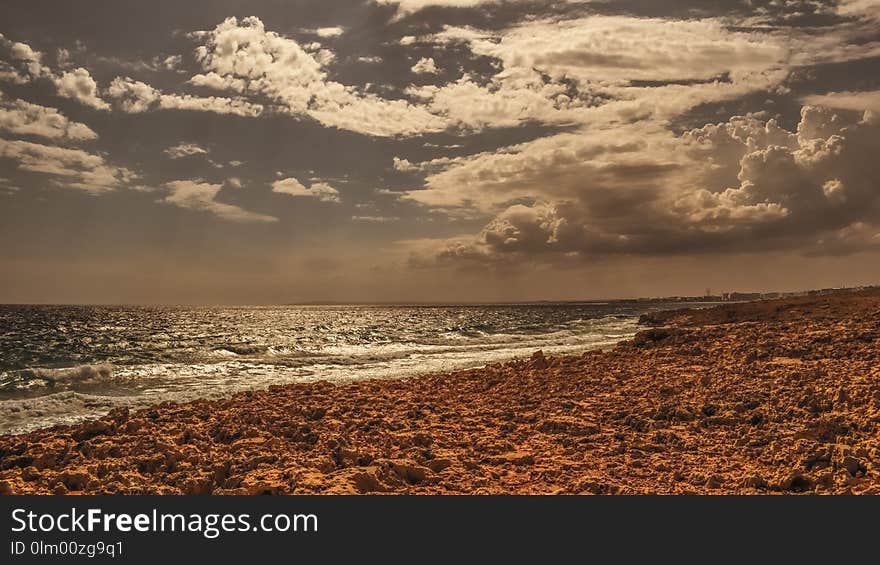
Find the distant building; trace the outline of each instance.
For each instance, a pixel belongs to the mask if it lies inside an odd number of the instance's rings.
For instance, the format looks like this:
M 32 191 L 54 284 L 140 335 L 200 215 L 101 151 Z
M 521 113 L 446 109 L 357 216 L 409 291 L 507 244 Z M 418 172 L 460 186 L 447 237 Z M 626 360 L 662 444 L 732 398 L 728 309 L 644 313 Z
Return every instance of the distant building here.
M 722 296 L 724 301 L 746 301 L 759 300 L 763 297 L 761 293 L 751 293 L 731 292 L 729 293 L 724 293 Z

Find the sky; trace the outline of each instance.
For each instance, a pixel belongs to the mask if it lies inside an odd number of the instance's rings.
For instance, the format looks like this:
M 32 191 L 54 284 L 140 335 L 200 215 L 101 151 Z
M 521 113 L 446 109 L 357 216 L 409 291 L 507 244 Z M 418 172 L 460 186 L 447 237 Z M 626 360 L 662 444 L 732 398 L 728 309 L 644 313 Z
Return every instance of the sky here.
M 27 2 L 12 0 L 0 10 L 0 302 L 269 304 L 313 302 L 475 302 L 590 299 L 800 289 L 880 284 L 880 0 L 505 0 L 279 0 Z

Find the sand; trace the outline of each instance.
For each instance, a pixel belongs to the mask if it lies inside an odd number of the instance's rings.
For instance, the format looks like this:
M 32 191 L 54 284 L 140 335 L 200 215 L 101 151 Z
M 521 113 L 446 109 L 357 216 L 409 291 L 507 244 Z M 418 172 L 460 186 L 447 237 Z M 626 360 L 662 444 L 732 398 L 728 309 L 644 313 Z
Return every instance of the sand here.
M 722 306 L 702 311 L 678 311 L 645 317 L 646 330 L 610 351 L 551 358 L 538 353 L 526 360 L 453 373 L 402 380 L 367 381 L 341 386 L 324 383 L 285 386 L 236 395 L 226 400 L 161 405 L 134 413 L 119 409 L 100 420 L 0 438 L 0 493 L 140 494 L 435 493 L 612 494 L 669 493 L 831 493 L 880 494 L 880 291 L 865 291 Z

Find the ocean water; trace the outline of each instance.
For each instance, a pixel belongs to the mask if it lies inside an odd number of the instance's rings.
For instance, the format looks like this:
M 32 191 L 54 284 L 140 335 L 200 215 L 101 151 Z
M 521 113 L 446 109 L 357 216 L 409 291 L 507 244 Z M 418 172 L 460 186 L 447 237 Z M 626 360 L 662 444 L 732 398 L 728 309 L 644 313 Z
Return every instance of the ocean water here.
M 634 334 L 639 314 L 682 304 L 614 302 L 464 306 L 290 306 L 268 307 L 173 307 L 0 305 L 0 433 L 14 433 L 96 417 L 117 406 L 142 407 L 160 402 L 222 397 L 236 391 L 266 387 L 275 384 L 324 380 L 341 383 L 367 378 L 391 378 L 473 367 L 530 355 L 535 349 L 555 354 L 607 347 Z

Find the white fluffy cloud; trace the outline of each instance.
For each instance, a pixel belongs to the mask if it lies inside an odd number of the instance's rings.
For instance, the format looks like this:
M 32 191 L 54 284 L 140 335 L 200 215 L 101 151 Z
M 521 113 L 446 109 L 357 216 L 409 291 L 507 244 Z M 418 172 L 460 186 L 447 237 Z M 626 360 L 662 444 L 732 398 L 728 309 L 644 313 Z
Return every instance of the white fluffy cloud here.
M 47 65 L 43 63 L 43 54 L 24 43 L 18 42 L 13 43 L 0 34 L 0 46 L 8 49 L 12 63 L 0 62 L 0 80 L 5 80 L 20 84 L 24 84 L 39 78 L 48 79 L 53 83 L 59 96 L 75 100 L 85 105 L 102 110 L 106 110 L 110 107 L 99 95 L 99 90 L 98 86 L 87 69 L 79 68 L 69 71 L 63 71 L 57 74 Z M 70 53 L 64 49 L 59 49 L 58 61 L 62 66 L 66 65 Z
M 411 69 L 412 72 L 418 74 L 437 74 L 438 72 L 435 62 L 433 58 L 427 58 L 423 57 L 412 66 Z
M 315 34 L 322 38 L 332 38 L 337 37 L 341 35 L 345 32 L 344 28 L 337 26 L 331 26 L 329 27 L 323 27 L 315 29 Z
M 456 238 L 433 246 L 433 256 L 442 260 L 506 261 L 531 256 L 668 253 L 796 247 L 817 252 L 832 252 L 875 240 L 873 234 L 880 233 L 880 193 L 875 180 L 880 177 L 880 164 L 872 155 L 880 154 L 880 123 L 867 111 L 861 119 L 848 119 L 827 108 L 804 106 L 797 131 L 792 132 L 754 116 L 737 117 L 720 124 L 710 124 L 677 137 L 659 130 L 640 141 L 619 131 L 587 142 L 580 136 L 550 138 L 518 146 L 515 153 L 492 153 L 459 162 L 427 178 L 427 189 L 410 193 L 408 197 L 430 206 L 495 212 L 483 230 L 473 238 Z
M 169 193 L 160 202 L 182 208 L 210 213 L 224 220 L 242 223 L 268 223 L 278 221 L 275 217 L 245 210 L 238 206 L 217 201 L 216 198 L 223 186 L 222 184 L 212 184 L 196 180 L 177 180 L 164 184 Z
M 340 202 L 339 191 L 328 184 L 323 182 L 314 182 L 309 187 L 305 187 L 300 181 L 292 177 L 290 177 L 273 182 L 271 191 L 292 196 L 301 196 L 313 198 L 323 202 L 332 202 L 336 203 Z
M 195 143 L 181 143 L 167 148 L 162 152 L 171 159 L 178 159 L 201 154 L 206 155 L 210 152 L 205 148 Z
M 463 27 L 449 27 L 426 39 L 442 45 L 453 43 L 467 45 L 475 55 L 497 59 L 500 70 L 487 82 L 466 74 L 452 84 L 411 87 L 407 94 L 453 124 L 468 128 L 509 127 L 528 122 L 571 124 L 623 123 L 650 118 L 665 120 L 702 103 L 720 101 L 779 86 L 788 75 L 789 50 L 784 38 L 773 35 L 732 31 L 722 21 L 713 19 L 681 21 L 614 16 L 593 16 L 567 21 L 534 20 L 501 31 L 486 31 Z
M 110 107 L 108 103 L 101 99 L 98 93 L 98 85 L 87 70 L 83 68 L 78 68 L 72 71 L 65 72 L 58 77 L 54 79 L 58 94 L 63 97 L 73 99 L 85 105 L 102 110 L 106 110 Z
M 582 82 L 625 84 L 635 80 L 658 81 L 706 80 L 728 73 L 734 81 L 782 65 L 789 52 L 783 41 L 771 35 L 731 31 L 719 19 L 685 20 L 648 19 L 620 16 L 591 16 L 585 18 L 563 21 L 540 21 L 530 22 L 499 33 L 475 33 L 473 29 L 449 28 L 436 36 L 440 40 L 462 40 L 468 42 L 475 53 L 500 59 L 506 68 L 536 68 L 555 78 L 566 76 Z
M 128 113 L 141 113 L 154 109 L 173 109 L 211 112 L 221 114 L 230 114 L 248 117 L 255 117 L 261 115 L 263 111 L 262 105 L 249 102 L 239 98 L 215 97 L 217 96 L 202 97 L 185 94 L 165 94 L 145 83 L 128 78 L 118 77 L 112 81 L 107 93 L 110 97 L 115 100 L 121 109 Z
M 464 8 L 473 8 L 485 4 L 499 3 L 503 0 L 375 0 L 376 3 L 382 5 L 392 5 L 397 6 L 398 13 L 402 15 L 410 14 L 431 7 Z M 591 0 L 580 0 L 585 3 Z M 512 1 L 523 1 L 521 0 L 509 0 Z M 572 2 L 577 0 L 568 0 Z
M 283 111 L 296 115 L 307 115 L 325 125 L 377 136 L 404 135 L 445 129 L 447 122 L 424 109 L 411 104 L 405 100 L 387 100 L 328 79 L 321 61 L 293 40 L 267 30 L 258 18 L 248 17 L 240 21 L 230 17 L 210 31 L 194 35 L 204 43 L 196 49 L 196 55 L 205 72 L 192 78 L 192 84 L 237 92 L 261 94 L 275 100 Z
M 124 167 L 118 167 L 108 164 L 103 156 L 94 154 L 78 149 L 50 146 L 19 140 L 10 141 L 0 138 L 0 157 L 15 160 L 19 169 L 50 176 L 52 183 L 63 187 L 81 190 L 95 194 L 106 192 L 124 186 L 136 178 L 136 174 Z
M 89 140 L 98 138 L 97 134 L 85 124 L 70 120 L 56 109 L 31 103 L 20 99 L 14 100 L 5 99 L 0 92 L 0 129 L 16 135 L 34 135 L 52 139 Z

